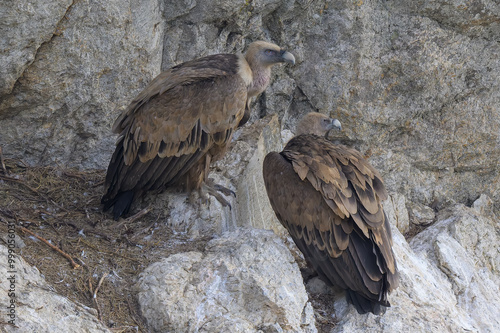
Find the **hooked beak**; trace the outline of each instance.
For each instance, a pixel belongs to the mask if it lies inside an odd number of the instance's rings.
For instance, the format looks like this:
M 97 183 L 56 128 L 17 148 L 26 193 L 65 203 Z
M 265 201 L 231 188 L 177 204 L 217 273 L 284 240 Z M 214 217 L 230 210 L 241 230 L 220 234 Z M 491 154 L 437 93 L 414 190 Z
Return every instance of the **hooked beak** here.
M 283 62 L 289 63 L 293 65 L 295 64 L 295 57 L 289 52 L 285 50 L 280 50 L 280 55 L 282 59 L 282 63 Z
M 331 124 L 332 128 L 331 129 L 337 128 L 335 129 L 340 130 L 342 129 L 342 127 L 340 121 L 337 119 L 331 119 Z
M 331 121 L 329 128 L 329 129 L 324 137 L 327 138 L 332 129 L 342 130 L 342 127 L 340 121 L 337 119 L 330 119 Z

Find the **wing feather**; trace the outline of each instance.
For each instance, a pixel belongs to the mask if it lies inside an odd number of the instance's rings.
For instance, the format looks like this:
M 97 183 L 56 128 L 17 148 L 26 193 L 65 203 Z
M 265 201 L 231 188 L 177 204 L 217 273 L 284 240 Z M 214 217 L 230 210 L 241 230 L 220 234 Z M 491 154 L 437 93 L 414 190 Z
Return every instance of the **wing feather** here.
M 335 244 L 341 252 L 342 251 L 346 250 L 349 244 L 349 234 L 345 233 L 341 225 L 337 225 L 335 223 L 331 225 L 333 230 Z
M 229 128 L 236 128 L 244 114 L 247 99 L 246 84 L 237 73 L 238 56 L 226 54 L 224 55 L 215 55 L 195 60 L 170 69 L 157 76 L 133 101 L 130 105 L 115 122 L 112 130 L 126 137 L 123 142 L 126 165 L 132 164 L 138 154 L 142 162 L 154 158 L 158 153 L 163 157 L 175 155 L 191 154 L 199 148 L 202 131 L 211 136 L 222 131 L 227 135 L 217 137 L 218 144 L 225 142 L 229 135 L 224 131 Z
M 374 196 L 376 195 L 371 186 L 363 186 L 357 183 L 353 183 L 354 187 L 357 197 L 357 198 L 366 211 L 371 214 L 376 214 L 380 209 L 380 200 Z

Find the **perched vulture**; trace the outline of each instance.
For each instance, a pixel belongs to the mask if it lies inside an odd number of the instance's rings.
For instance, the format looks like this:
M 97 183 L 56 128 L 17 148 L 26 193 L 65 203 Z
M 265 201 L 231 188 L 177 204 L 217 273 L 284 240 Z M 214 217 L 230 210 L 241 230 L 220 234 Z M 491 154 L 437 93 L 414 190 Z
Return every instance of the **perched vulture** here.
M 234 130 L 246 122 L 250 114 L 250 100 L 264 91 L 269 84 L 272 66 L 279 63 L 295 63 L 294 55 L 273 44 L 261 41 L 250 43 L 245 55 L 237 54 L 216 54 L 183 63 L 161 73 L 134 99 L 126 110 L 118 117 L 113 126 L 113 132 L 120 134 L 108 168 L 105 183 L 105 193 L 101 201 L 105 211 L 113 206 L 113 214 L 115 219 L 128 212 L 133 200 L 152 190 L 160 191 L 174 184 L 182 184 L 186 190 L 203 190 L 213 195 L 222 203 L 228 204 L 217 191 L 227 190 L 208 181 L 207 175 L 210 162 L 222 156 L 231 140 Z
M 386 294 L 398 286 L 398 272 L 392 246 L 392 238 L 389 224 L 380 202 L 388 197 L 380 175 L 363 157 L 359 152 L 346 146 L 334 144 L 326 139 L 326 133 L 334 128 L 340 129 L 340 122 L 318 113 L 308 113 L 297 125 L 297 135 L 289 141 L 281 153 L 271 152 L 264 158 L 263 173 L 266 188 L 272 207 L 281 223 L 286 227 L 297 246 L 322 280 L 331 285 L 337 285 L 345 290 L 347 301 L 353 305 L 361 315 L 368 312 L 379 314 L 390 305 Z

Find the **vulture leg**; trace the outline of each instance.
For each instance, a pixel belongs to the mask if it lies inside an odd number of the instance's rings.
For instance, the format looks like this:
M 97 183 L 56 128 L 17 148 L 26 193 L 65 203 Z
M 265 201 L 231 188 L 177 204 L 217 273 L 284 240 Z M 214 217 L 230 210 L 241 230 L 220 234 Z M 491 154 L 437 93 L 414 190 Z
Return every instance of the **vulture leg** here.
M 210 164 L 213 157 L 209 153 L 205 155 L 205 163 L 204 167 L 203 180 L 199 189 L 199 195 L 202 200 L 206 202 L 208 201 L 208 195 L 214 196 L 222 205 L 222 206 L 232 208 L 230 204 L 222 195 L 223 194 L 226 196 L 232 195 L 236 196 L 235 192 L 221 185 L 214 183 L 213 179 L 208 178 Z
M 206 154 L 205 157 L 205 162 L 204 175 L 204 179 L 203 179 L 205 183 L 207 182 L 208 178 L 210 164 L 211 160 L 211 156 L 210 154 Z

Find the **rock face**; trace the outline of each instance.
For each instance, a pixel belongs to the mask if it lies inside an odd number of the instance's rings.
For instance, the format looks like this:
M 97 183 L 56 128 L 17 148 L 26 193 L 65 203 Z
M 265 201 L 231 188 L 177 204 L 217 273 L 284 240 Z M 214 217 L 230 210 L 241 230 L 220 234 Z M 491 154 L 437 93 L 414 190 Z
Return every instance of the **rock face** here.
M 7 31 L 7 37 L 18 36 L 5 42 L 2 33 L 2 46 L 7 44 L 7 49 L 2 49 L 1 67 L 0 82 L 5 82 L 0 93 L 0 125 L 2 129 L 0 137 L 4 151 L 9 156 L 21 157 L 31 164 L 52 164 L 56 162 L 86 168 L 105 168 L 113 150 L 115 138 L 110 132 L 111 125 L 118 114 L 118 109 L 127 105 L 132 97 L 141 90 L 160 69 L 164 27 L 159 1 L 154 0 L 137 2 L 109 1 L 90 1 L 34 1 L 12 6 L 10 2 L 1 2 L 0 9 L 3 19 L 0 24 L 0 32 Z M 24 38 L 22 34 L 29 34 L 30 38 Z M 23 43 L 17 43 L 16 39 L 22 39 Z
M 111 332 L 97 318 L 97 311 L 75 303 L 57 294 L 41 275 L 37 269 L 28 265 L 22 258 L 16 256 L 14 265 L 15 273 L 8 273 L 7 265 L 8 259 L 8 248 L 0 244 L 0 259 L 2 263 L 0 271 L 3 277 L 0 286 L 0 301 L 3 307 L 9 305 L 11 298 L 15 300 L 15 318 L 4 316 L 2 326 L 2 332 L 68 332 L 68 330 L 78 332 L 100 333 Z M 15 319 L 15 327 L 4 324 L 9 320 Z M 15 276 L 12 284 L 6 277 Z M 9 297 L 11 293 L 15 294 L 14 298 Z
M 53 35 L 57 33 L 58 24 L 66 14 L 66 11 L 71 4 L 70 0 L 64 1 L 32 1 L 20 3 L 4 3 L 0 9 L 0 34 L 2 37 L 0 40 L 0 61 L 2 65 L 0 69 L 0 98 L 11 93 L 17 80 L 28 66 L 34 61 L 36 53 L 42 44 L 50 41 Z
M 154 264 L 141 273 L 137 287 L 139 303 L 143 314 L 153 332 L 317 332 L 314 323 L 314 315 L 306 293 L 298 267 L 289 251 L 279 238 L 273 232 L 256 229 L 241 229 L 225 234 L 209 243 L 204 253 L 196 252 L 178 253 Z
M 486 1 L 477 1 L 474 7 L 461 7 L 460 1 L 420 1 L 410 5 L 402 1 L 366 2 L 337 2 L 316 10 L 309 20 L 295 20 L 285 26 L 282 36 L 293 36 L 294 31 L 301 30 L 299 52 L 305 52 L 301 62 L 291 71 L 305 101 L 288 110 L 293 120 L 306 109 L 332 113 L 342 122 L 347 138 L 361 150 L 371 156 L 371 161 L 381 170 L 390 190 L 406 195 L 409 200 L 428 205 L 435 200 L 440 201 L 453 200 L 469 204 L 484 191 L 497 201 L 499 178 L 499 135 L 497 129 L 500 123 L 497 91 L 500 66 L 497 44 L 485 38 L 472 38 L 461 29 L 450 29 L 443 21 L 449 22 L 450 17 L 458 17 L 475 31 L 481 30 L 481 25 L 491 28 L 490 24 L 475 20 L 474 15 L 498 19 L 499 9 L 497 5 L 490 7 Z M 480 52 L 485 57 L 470 57 Z

